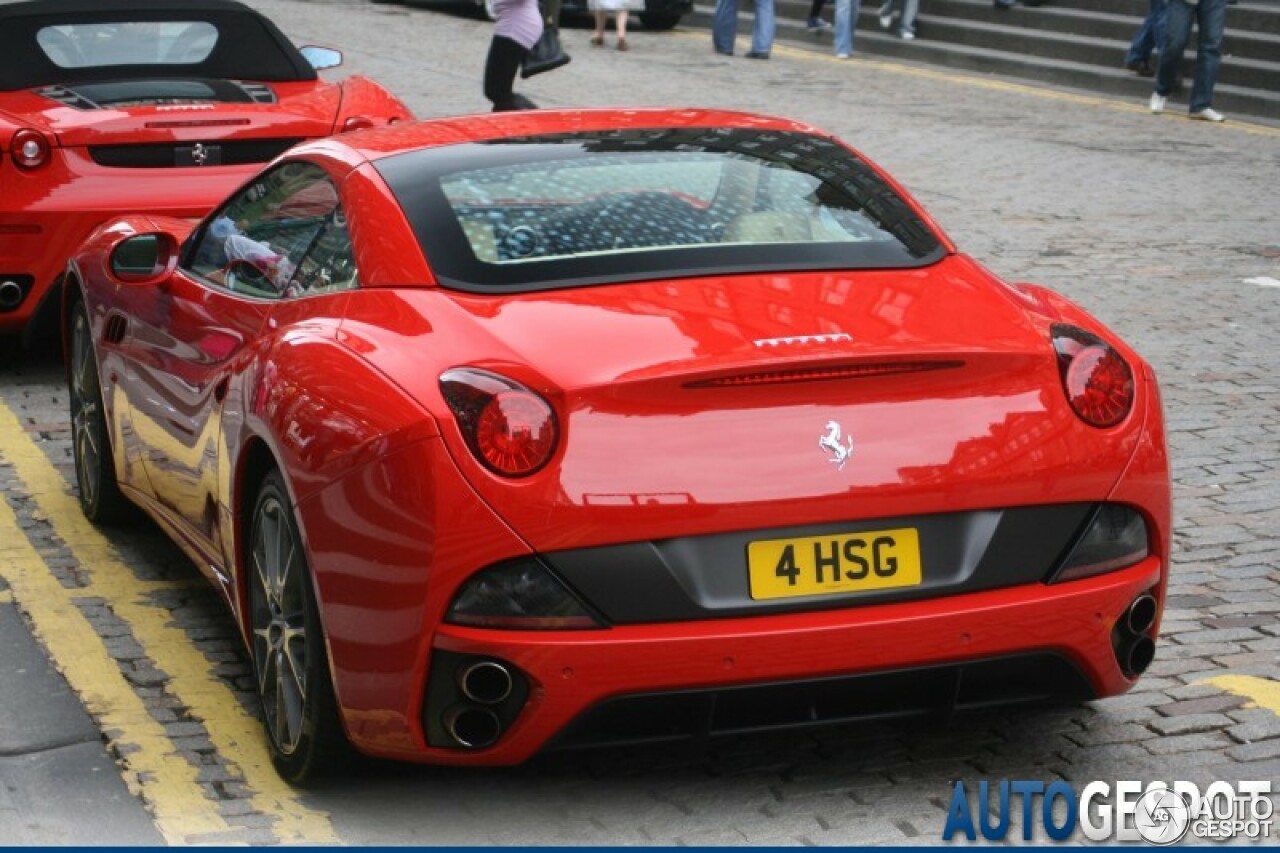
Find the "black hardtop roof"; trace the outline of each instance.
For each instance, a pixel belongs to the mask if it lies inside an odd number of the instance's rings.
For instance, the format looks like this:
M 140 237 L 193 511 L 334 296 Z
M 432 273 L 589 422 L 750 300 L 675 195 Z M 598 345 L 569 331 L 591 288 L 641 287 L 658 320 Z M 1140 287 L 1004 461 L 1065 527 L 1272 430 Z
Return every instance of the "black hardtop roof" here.
M 118 11 L 126 13 L 144 11 L 246 11 L 257 14 L 244 4 L 235 0 L 26 0 L 15 3 L 0 3 L 0 20 L 37 15 L 101 15 Z
M 45 85 L 113 79 L 142 79 L 158 77 L 223 78 L 269 81 L 315 81 L 317 73 L 271 20 L 237 0 L 28 0 L 16 3 L 0 3 L 0 55 L 6 58 L 0 65 L 0 91 L 11 91 Z M 212 53 L 202 62 L 191 64 L 148 64 L 62 68 L 52 62 L 36 42 L 36 33 L 43 27 L 80 23 L 106 23 L 122 21 L 163 21 L 172 17 L 181 20 L 207 20 L 219 27 L 221 36 Z

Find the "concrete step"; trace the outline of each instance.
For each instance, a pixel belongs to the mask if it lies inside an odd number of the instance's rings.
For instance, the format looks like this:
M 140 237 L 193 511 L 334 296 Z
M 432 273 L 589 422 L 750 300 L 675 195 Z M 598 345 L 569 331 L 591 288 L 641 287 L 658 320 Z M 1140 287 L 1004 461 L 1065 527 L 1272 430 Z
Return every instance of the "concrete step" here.
M 1153 83 L 1121 68 L 1124 54 L 1146 11 L 1147 0 L 1049 0 L 1049 6 L 995 10 L 989 0 L 926 0 L 918 22 L 917 39 L 906 42 L 880 29 L 877 16 L 879 0 L 865 0 L 859 14 L 854 51 L 1051 83 L 1056 85 L 1146 100 Z M 1280 120 L 1280 1 L 1245 0 L 1229 8 L 1227 33 L 1214 104 L 1223 112 Z M 800 46 L 830 51 L 831 35 L 809 33 L 804 26 L 810 7 L 809 0 L 776 0 L 779 38 Z M 698 4 L 686 23 L 709 27 L 714 3 Z M 1183 63 L 1183 76 L 1188 84 L 1194 60 L 1194 38 Z M 750 15 L 744 3 L 742 32 L 748 31 Z M 830 18 L 833 3 L 829 2 L 823 16 Z

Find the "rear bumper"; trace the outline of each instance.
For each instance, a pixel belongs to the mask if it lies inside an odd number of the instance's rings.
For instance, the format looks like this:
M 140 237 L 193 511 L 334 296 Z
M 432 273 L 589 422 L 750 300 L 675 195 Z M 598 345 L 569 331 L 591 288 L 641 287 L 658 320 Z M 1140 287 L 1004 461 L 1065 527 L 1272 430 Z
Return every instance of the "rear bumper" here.
M 640 695 L 772 684 L 914 670 L 1035 653 L 1056 656 L 1079 674 L 1080 696 L 1104 697 L 1126 691 L 1134 683 L 1121 672 L 1112 647 L 1112 628 L 1134 598 L 1148 590 L 1163 600 L 1163 575 L 1158 557 L 1151 557 L 1132 567 L 1103 576 L 1052 586 L 1037 584 L 928 600 L 814 613 L 620 627 L 579 632 L 506 632 L 441 625 L 432 645 L 436 650 L 502 660 L 515 667 L 528 681 L 530 698 L 492 748 L 470 751 L 427 746 L 408 753 L 356 738 L 361 750 L 390 757 L 450 764 L 498 765 L 520 763 L 563 737 L 566 741 L 591 742 L 594 735 L 578 738 L 571 731 L 592 727 L 579 721 L 605 703 Z M 428 722 L 448 709 L 425 703 L 418 718 Z M 860 715 L 856 711 L 831 715 L 834 720 Z M 917 703 L 904 701 L 902 712 L 912 712 Z

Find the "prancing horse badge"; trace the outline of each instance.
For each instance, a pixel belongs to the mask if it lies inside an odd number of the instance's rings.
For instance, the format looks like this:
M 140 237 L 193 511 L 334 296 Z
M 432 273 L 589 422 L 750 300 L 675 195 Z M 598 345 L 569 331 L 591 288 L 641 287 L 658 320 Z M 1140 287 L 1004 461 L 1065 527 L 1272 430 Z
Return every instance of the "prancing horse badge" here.
M 837 465 L 838 469 L 842 470 L 849 457 L 853 454 L 854 444 L 851 436 L 845 437 L 845 443 L 841 442 L 842 430 L 840 424 L 833 420 L 826 423 L 826 433 L 820 437 L 818 444 L 820 449 L 829 454 L 828 461 Z

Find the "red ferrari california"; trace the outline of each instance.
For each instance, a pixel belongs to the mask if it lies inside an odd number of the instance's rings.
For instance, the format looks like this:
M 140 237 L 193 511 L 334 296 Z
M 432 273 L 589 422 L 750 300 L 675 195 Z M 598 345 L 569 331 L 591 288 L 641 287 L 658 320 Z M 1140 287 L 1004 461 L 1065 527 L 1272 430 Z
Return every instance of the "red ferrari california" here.
M 846 145 L 812 127 L 778 119 L 697 109 L 513 113 L 408 124 L 308 143 L 280 157 L 201 222 L 134 214 L 100 227 L 69 262 L 63 310 L 80 500 L 90 519 L 107 522 L 137 503 L 181 545 L 224 594 L 250 650 L 272 753 L 282 775 L 297 782 L 320 770 L 347 741 L 369 755 L 452 764 L 513 764 L 548 749 L 687 738 L 1029 701 L 1079 701 L 1127 691 L 1151 661 L 1169 565 L 1170 486 L 1159 396 L 1151 368 L 1113 332 L 1071 302 L 1039 286 L 1005 283 L 956 248 L 896 182 Z
M 97 225 L 127 210 L 199 218 L 286 148 L 301 141 L 412 117 L 405 106 L 376 83 L 357 75 L 337 84 L 318 80 L 315 70 L 340 64 L 341 53 L 322 47 L 295 48 L 272 22 L 242 4 L 228 0 L 37 0 L 0 5 L 0 159 L 0 335 L 24 332 L 28 343 L 56 333 L 63 262 Z

